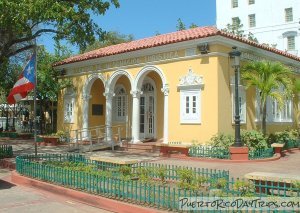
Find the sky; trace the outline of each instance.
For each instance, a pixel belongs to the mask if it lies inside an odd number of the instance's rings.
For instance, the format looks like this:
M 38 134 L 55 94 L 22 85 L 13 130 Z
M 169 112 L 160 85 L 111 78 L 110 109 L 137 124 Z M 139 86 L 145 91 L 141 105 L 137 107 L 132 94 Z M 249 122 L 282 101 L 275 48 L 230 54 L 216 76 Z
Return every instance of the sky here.
M 177 20 L 180 18 L 186 25 L 187 28 L 193 23 L 199 26 L 215 25 L 216 21 L 216 11 L 215 0 L 119 0 L 120 4 L 120 7 L 116 9 L 112 6 L 103 16 L 93 17 L 95 22 L 105 31 L 116 31 L 122 34 L 130 35 L 131 34 L 134 36 L 135 40 L 152 36 L 158 33 L 162 34 L 176 31 Z M 51 35 L 44 35 L 38 41 L 37 43 L 45 45 L 50 52 L 54 52 L 54 44 Z M 78 53 L 78 48 L 70 45 L 67 46 L 72 49 L 74 54 Z

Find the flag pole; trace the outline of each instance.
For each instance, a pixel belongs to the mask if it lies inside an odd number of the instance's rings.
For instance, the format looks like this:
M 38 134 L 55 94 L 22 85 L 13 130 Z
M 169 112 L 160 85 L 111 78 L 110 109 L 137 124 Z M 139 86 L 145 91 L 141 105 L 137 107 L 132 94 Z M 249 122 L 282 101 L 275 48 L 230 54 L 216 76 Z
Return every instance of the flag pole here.
M 35 63 L 35 70 L 34 68 L 35 72 L 34 79 L 35 83 L 34 88 L 34 110 L 33 114 L 34 120 L 33 119 L 34 123 L 34 142 L 35 152 L 35 156 L 37 156 L 37 120 L 36 116 L 37 104 L 36 97 L 37 93 L 36 95 L 37 87 L 37 47 L 36 38 L 34 41 L 35 46 L 34 44 Z

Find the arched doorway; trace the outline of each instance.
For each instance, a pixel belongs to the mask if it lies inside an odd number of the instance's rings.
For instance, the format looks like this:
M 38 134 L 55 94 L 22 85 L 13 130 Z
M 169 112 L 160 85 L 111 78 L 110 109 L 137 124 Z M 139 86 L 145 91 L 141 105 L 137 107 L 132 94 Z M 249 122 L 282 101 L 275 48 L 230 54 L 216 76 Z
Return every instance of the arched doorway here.
M 141 89 L 142 93 L 140 97 L 140 138 L 143 139 L 156 138 L 156 88 L 155 83 L 151 78 L 147 77 L 145 77 Z

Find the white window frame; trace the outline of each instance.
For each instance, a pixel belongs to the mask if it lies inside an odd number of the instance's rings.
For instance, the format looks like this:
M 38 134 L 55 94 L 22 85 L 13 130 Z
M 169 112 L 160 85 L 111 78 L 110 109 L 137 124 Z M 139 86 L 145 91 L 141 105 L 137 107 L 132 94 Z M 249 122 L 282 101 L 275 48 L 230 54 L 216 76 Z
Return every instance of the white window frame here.
M 269 108 L 271 112 L 266 114 L 271 114 L 272 123 L 273 122 L 293 122 L 293 120 L 292 115 L 293 117 L 292 108 L 292 101 L 290 100 L 285 100 L 284 105 L 282 108 L 283 109 L 279 109 L 278 103 L 277 101 L 273 99 L 269 99 L 269 101 L 268 103 L 270 104 Z M 267 110 L 268 112 L 268 109 Z
M 67 88 L 64 97 L 64 123 L 74 123 L 74 119 L 75 103 L 75 93 L 73 89 L 71 88 Z
M 240 107 L 239 105 L 240 113 L 240 123 L 242 124 L 246 124 L 247 111 L 246 98 L 246 91 L 244 86 L 240 84 L 238 85 L 239 93 L 239 99 Z M 231 88 L 231 92 L 232 108 L 232 123 L 234 123 L 235 119 L 235 90 L 234 75 L 231 79 L 231 85 L 230 83 Z
M 287 39 L 287 48 L 288 52 L 290 50 L 295 50 L 295 36 L 288 36 Z
M 255 4 L 255 0 L 248 0 L 248 4 L 250 5 Z
M 231 0 L 231 4 L 232 8 L 237 8 L 238 6 L 238 0 Z
M 284 122 L 286 123 L 293 122 L 293 104 L 291 99 L 285 100 L 284 105 L 281 110 L 279 109 L 278 104 L 276 100 L 269 97 L 267 99 L 267 115 L 266 121 L 269 123 L 280 123 Z M 256 99 L 255 103 L 256 111 L 256 117 L 255 121 L 257 122 L 261 121 L 260 114 L 260 105 L 259 92 L 260 91 L 256 90 Z
M 285 22 L 292 22 L 293 20 L 293 8 L 291 7 L 289 8 L 285 8 Z
M 124 86 L 122 85 L 116 85 L 115 88 L 115 95 L 113 101 L 113 121 L 118 122 L 124 122 L 126 121 L 127 113 L 127 94 Z M 121 89 L 124 90 L 124 94 L 118 94 L 118 93 Z M 120 108 L 119 109 L 118 104 L 120 104 Z M 120 102 L 117 101 L 121 100 L 120 101 Z M 120 113 L 122 114 L 119 114 Z
M 196 124 L 200 124 L 201 122 L 201 90 L 195 90 L 191 89 L 189 90 L 180 90 L 180 122 L 183 123 Z
M 232 25 L 233 27 L 237 27 L 238 26 L 237 23 L 238 19 L 239 21 L 239 17 L 232 17 Z
M 180 82 L 177 88 L 180 93 L 180 123 L 183 124 L 201 124 L 201 106 L 202 102 L 201 97 L 201 90 L 203 89 L 204 85 L 203 81 L 203 77 L 195 74 L 191 68 L 188 71 L 187 75 L 184 76 L 180 78 Z
M 252 14 L 248 15 L 249 24 L 249 28 L 253 28 L 256 27 L 256 18 L 255 14 Z

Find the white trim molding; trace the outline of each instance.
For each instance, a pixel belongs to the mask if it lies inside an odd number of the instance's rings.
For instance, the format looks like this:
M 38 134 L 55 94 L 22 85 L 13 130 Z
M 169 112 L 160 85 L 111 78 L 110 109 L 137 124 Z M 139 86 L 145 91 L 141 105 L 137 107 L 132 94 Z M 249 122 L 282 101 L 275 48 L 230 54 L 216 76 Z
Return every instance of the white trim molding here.
M 66 88 L 66 91 L 64 95 L 64 123 L 74 123 L 75 106 L 75 102 L 76 94 L 74 89 L 72 88 Z
M 180 81 L 179 85 L 177 86 L 177 90 L 180 91 L 180 123 L 183 124 L 201 124 L 201 90 L 204 88 L 203 77 L 199 75 L 196 75 L 191 68 L 188 71 L 187 75 L 181 77 L 179 81 Z

